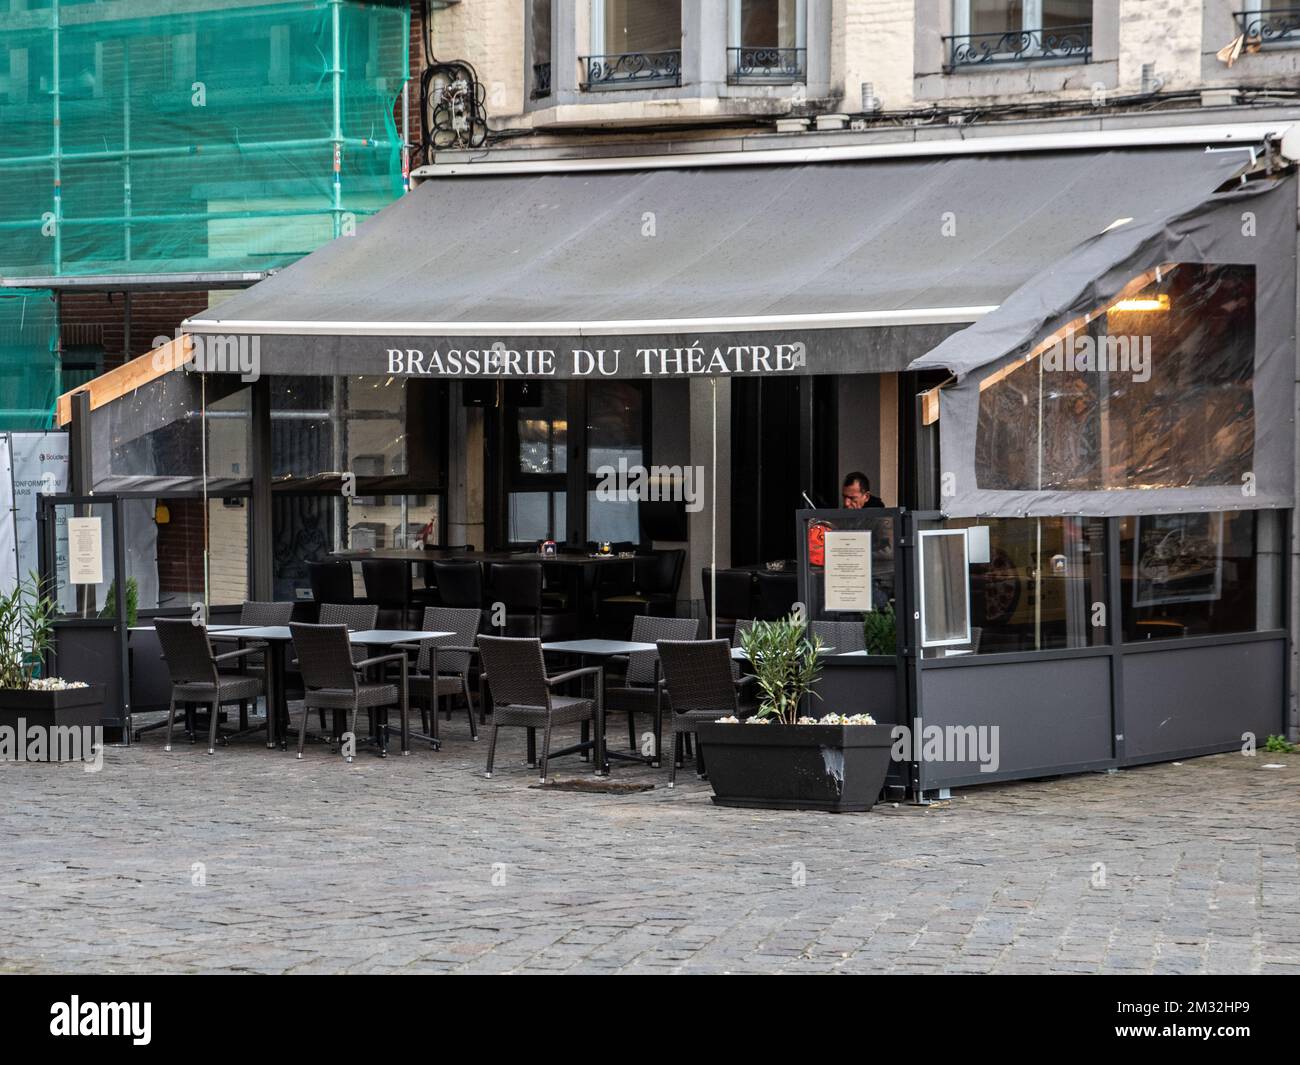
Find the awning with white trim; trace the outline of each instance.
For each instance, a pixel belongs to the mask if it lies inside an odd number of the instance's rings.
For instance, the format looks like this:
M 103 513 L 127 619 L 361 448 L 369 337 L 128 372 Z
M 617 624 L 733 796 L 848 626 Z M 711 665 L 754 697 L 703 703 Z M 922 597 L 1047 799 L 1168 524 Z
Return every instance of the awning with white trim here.
M 198 339 L 196 361 L 203 369 L 245 371 L 254 357 L 259 372 L 278 374 L 417 374 L 447 377 L 721 376 L 735 374 L 888 372 L 902 369 L 960 327 L 977 320 L 1084 241 L 1122 220 L 1153 221 L 1202 201 L 1250 161 L 1244 152 L 1177 147 L 691 167 L 479 175 L 470 167 L 424 183 L 357 229 L 184 324 Z

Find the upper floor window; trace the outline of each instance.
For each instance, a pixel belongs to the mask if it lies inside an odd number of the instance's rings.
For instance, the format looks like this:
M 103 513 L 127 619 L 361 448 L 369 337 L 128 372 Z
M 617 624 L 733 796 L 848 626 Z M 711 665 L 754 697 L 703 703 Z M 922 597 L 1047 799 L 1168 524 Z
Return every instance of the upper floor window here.
M 681 53 L 681 0 L 592 0 L 591 15 L 592 54 L 583 58 L 586 76 L 583 88 L 588 90 L 649 85 L 680 85 Z
M 551 42 L 552 0 L 532 0 L 529 20 L 530 38 L 531 84 L 531 98 L 536 99 L 551 96 Z
M 762 82 L 797 82 L 806 80 L 806 0 L 732 0 L 729 21 L 730 37 L 728 77 L 732 84 Z
M 1062 60 L 1085 62 L 1090 60 L 1092 35 L 1092 0 L 954 0 L 954 35 L 946 39 L 949 68 L 996 63 Z
M 1246 44 L 1250 50 L 1284 40 L 1290 44 L 1300 43 L 1300 3 L 1280 3 L 1273 0 L 1242 0 L 1242 10 L 1235 15 L 1240 33 L 1244 36 Z

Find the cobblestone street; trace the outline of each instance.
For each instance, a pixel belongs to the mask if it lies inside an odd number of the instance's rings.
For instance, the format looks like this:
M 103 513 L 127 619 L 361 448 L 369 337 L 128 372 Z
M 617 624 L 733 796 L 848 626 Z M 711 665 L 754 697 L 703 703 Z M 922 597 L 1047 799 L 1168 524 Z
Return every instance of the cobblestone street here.
M 1300 875 L 1297 868 L 1300 755 L 1227 755 L 1106 774 L 969 789 L 934 807 L 879 807 L 870 814 L 839 816 L 721 809 L 691 772 L 670 792 L 663 772 L 615 763 L 613 781 L 656 783 L 654 790 L 618 795 L 536 790 L 536 774 L 522 766 L 522 732 L 504 729 L 495 778 L 484 780 L 485 740 L 472 744 L 462 717 L 444 726 L 445 749 L 380 760 L 364 750 L 351 767 L 314 744 L 303 761 L 244 739 L 208 758 L 200 744 L 165 753 L 159 731 L 131 749 L 110 749 L 99 774 L 75 765 L 0 764 L 0 971 L 243 971 L 912 972 L 1300 972 Z M 552 763 L 553 779 L 586 776 L 587 764 L 568 757 Z

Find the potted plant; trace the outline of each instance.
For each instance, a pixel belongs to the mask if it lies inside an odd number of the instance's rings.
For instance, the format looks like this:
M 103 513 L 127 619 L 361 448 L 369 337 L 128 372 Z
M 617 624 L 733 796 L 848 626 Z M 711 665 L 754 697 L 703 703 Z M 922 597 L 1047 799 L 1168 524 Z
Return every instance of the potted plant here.
M 729 717 L 697 726 L 715 804 L 727 806 L 853 812 L 870 810 L 879 796 L 890 766 L 892 727 L 878 724 L 868 713 L 830 713 L 818 719 L 801 713 L 803 704 L 817 698 L 813 689 L 820 671 L 821 639 L 807 636 L 804 626 L 793 617 L 777 621 L 755 623 L 741 636 L 745 652 L 754 669 L 760 693 L 758 712 L 744 722 Z
M 104 684 L 91 685 L 38 674 L 53 643 L 53 623 L 57 608 L 53 599 L 45 593 L 38 579 L 34 576 L 0 595 L 0 728 L 15 730 L 99 725 L 104 697 Z

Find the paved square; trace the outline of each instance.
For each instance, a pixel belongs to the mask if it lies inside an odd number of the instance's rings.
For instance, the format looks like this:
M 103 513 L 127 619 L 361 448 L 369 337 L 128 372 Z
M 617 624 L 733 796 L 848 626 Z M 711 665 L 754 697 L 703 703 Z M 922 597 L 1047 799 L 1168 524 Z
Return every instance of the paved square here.
M 495 779 L 482 779 L 487 739 L 473 744 L 462 714 L 444 727 L 445 748 L 381 760 L 364 750 L 351 767 L 314 744 L 303 761 L 245 739 L 210 756 L 184 742 L 168 755 L 157 731 L 131 749 L 109 749 L 102 773 L 79 767 L 0 763 L 0 971 L 164 971 L 987 972 L 1300 972 L 1300 755 L 1225 755 L 1116 773 L 968 789 L 943 806 L 886 808 L 847 816 L 720 809 L 688 769 L 673 792 L 664 787 L 667 773 L 616 763 L 613 780 L 657 782 L 656 790 L 628 795 L 540 792 L 522 761 L 522 731 L 504 729 Z M 590 767 L 569 757 L 553 763 L 552 776 L 570 780 Z

